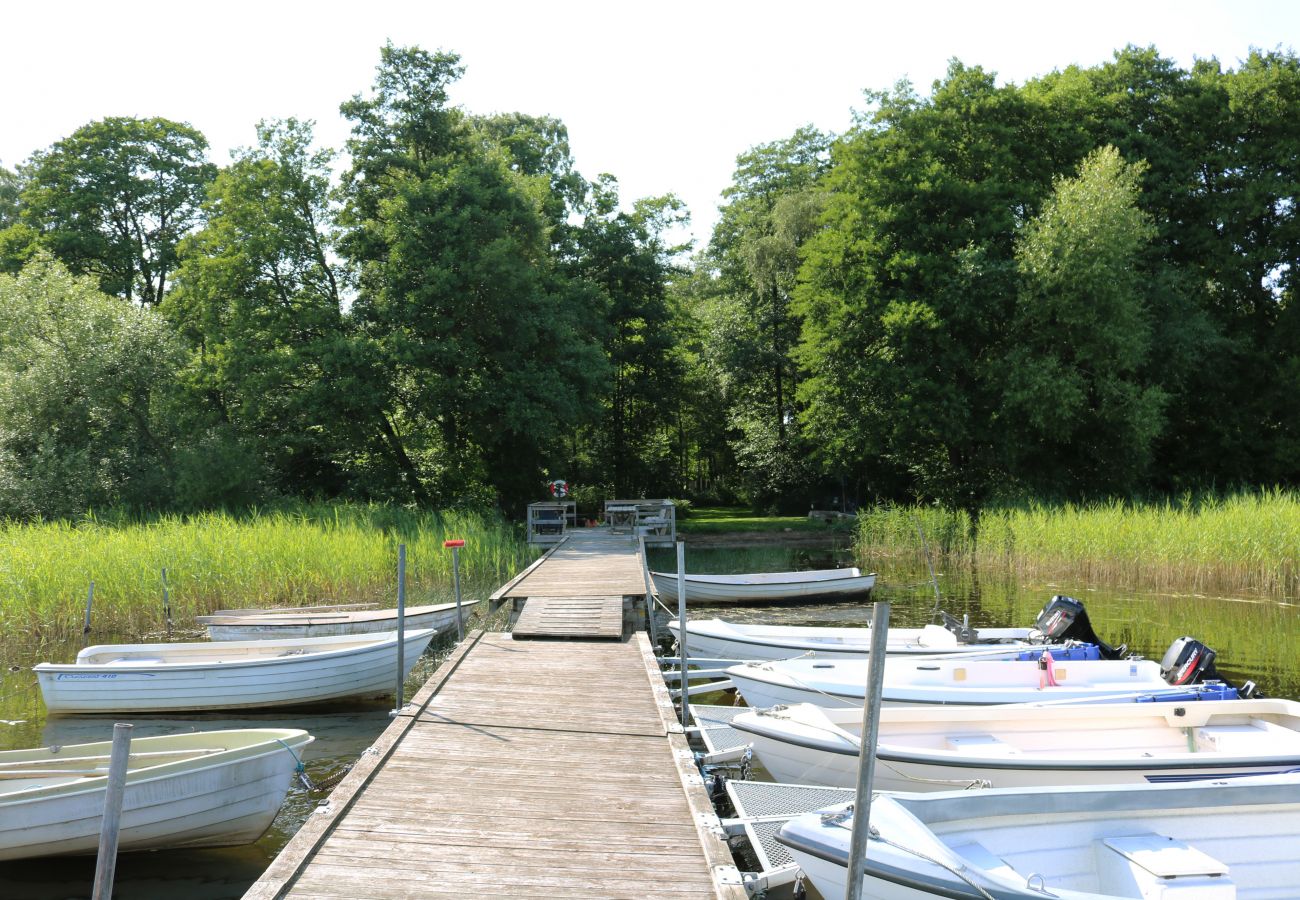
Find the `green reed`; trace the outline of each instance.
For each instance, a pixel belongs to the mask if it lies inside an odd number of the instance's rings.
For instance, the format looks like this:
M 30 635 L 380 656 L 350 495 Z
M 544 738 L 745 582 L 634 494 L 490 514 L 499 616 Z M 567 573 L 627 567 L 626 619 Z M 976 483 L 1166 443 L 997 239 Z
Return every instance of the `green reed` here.
M 1287 599 L 1300 595 L 1300 494 L 1282 489 L 1222 497 L 1184 498 L 1157 503 L 1037 504 L 988 510 L 981 515 L 976 531 L 966 513 L 927 507 L 879 507 L 861 511 L 856 538 L 859 560 L 871 566 L 878 559 L 922 555 L 922 534 L 935 558 L 966 562 L 987 572 L 1002 571 L 1022 579 L 1067 578 L 1085 583 L 1138 586 L 1159 590 L 1237 592 Z
M 468 544 L 460 551 L 461 576 L 471 598 L 486 593 L 535 556 L 516 527 L 495 516 L 463 511 L 419 512 L 380 505 L 322 504 L 240 515 L 215 512 L 185 517 L 165 516 L 141 522 L 107 523 L 90 518 L 80 522 L 9 523 L 0 527 L 0 634 L 24 633 L 55 640 L 80 631 L 88 585 L 94 580 L 93 624 L 96 630 L 141 634 L 157 631 L 164 624 L 161 570 L 166 567 L 172 618 L 179 625 L 191 625 L 193 617 L 219 608 L 335 602 L 395 602 L 397 547 L 407 544 L 408 597 L 412 603 L 451 596 L 452 553 L 441 545 L 446 538 L 464 538 Z

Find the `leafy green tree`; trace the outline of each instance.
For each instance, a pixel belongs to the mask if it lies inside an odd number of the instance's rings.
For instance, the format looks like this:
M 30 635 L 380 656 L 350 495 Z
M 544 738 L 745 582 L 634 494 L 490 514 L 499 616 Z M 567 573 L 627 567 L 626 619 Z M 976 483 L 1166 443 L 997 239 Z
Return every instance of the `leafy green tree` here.
M 1012 470 L 1039 495 L 1073 496 L 1086 491 L 1125 493 L 1141 487 L 1162 422 L 1163 391 L 1142 381 L 1141 374 L 1151 350 L 1151 330 L 1138 267 L 1144 246 L 1156 233 L 1149 216 L 1138 207 L 1142 165 L 1128 165 L 1114 147 L 1105 147 L 1086 157 L 1076 178 L 1059 180 L 1039 215 L 1025 224 L 1017 239 L 1016 256 L 1021 282 L 1016 298 L 1005 368 L 1007 394 L 1001 417 L 1012 437 L 1008 444 Z
M 598 179 L 584 208 L 582 224 L 567 229 L 560 247 L 563 274 L 590 292 L 592 311 L 599 311 L 601 328 L 594 334 L 604 350 L 610 377 L 602 397 L 600 422 L 594 428 L 576 478 L 606 486 L 616 497 L 669 493 L 680 482 L 681 434 L 678 418 L 684 372 L 682 358 L 676 350 L 678 335 L 674 311 L 668 300 L 668 284 L 677 269 L 674 259 L 682 249 L 668 244 L 667 233 L 685 221 L 684 208 L 674 196 L 636 200 L 631 211 L 620 210 L 616 180 L 606 174 Z
M 805 243 L 805 262 L 795 299 L 805 322 L 798 356 L 807 373 L 800 386 L 805 434 L 831 456 L 866 474 L 869 491 L 881 496 L 916 495 L 977 512 L 1001 484 L 1002 427 L 999 421 L 1002 343 L 1015 295 L 1014 236 L 1017 224 L 1045 190 L 1043 166 L 1025 164 L 1020 151 L 1033 132 L 1031 109 L 1014 87 L 997 87 L 991 74 L 954 62 L 929 99 L 922 101 L 905 83 L 890 93 L 871 95 L 875 107 L 835 149 L 826 225 Z
M 162 306 L 196 349 L 189 379 L 212 424 L 231 427 L 245 446 L 256 447 L 277 490 L 288 493 L 339 496 L 368 480 L 378 458 L 391 470 L 411 466 L 403 444 L 383 406 L 385 382 L 343 307 L 350 274 L 331 257 L 330 238 L 334 213 L 329 200 L 331 151 L 313 151 L 311 124 L 291 119 L 259 124 L 257 146 L 239 151 L 233 163 L 219 173 L 209 190 L 205 228 L 182 242 L 178 287 Z
M 783 504 L 790 508 L 805 508 L 817 477 L 809 462 L 811 453 L 798 430 L 796 395 L 798 367 L 793 355 L 802 323 L 792 308 L 802 245 L 816 230 L 827 198 L 819 183 L 829 165 L 829 137 L 807 126 L 786 139 L 757 146 L 738 157 L 733 184 L 723 192 L 727 200 L 705 261 L 716 273 L 717 291 L 701 312 L 712 324 L 705 354 L 727 396 L 732 447 L 742 485 L 755 505 Z
M 342 251 L 359 269 L 355 316 L 392 380 L 388 398 L 403 432 L 420 445 L 403 490 L 425 492 L 442 502 L 489 499 L 495 493 L 513 501 L 532 495 L 566 428 L 590 414 L 602 366 L 598 346 L 587 339 L 586 312 L 552 268 L 548 219 L 538 198 L 536 179 L 512 168 L 517 157 L 481 139 L 461 110 L 447 105 L 447 88 L 461 73 L 458 56 L 385 46 L 371 98 L 358 95 L 341 108 L 354 127 L 348 150 L 353 163 L 345 176 Z
M 183 349 L 164 320 L 152 309 L 128 305 L 100 293 L 93 278 L 75 276 L 42 252 L 17 275 L 0 275 L 0 389 L 0 515 L 68 517 L 114 504 L 147 509 L 167 504 L 174 483 L 176 434 L 171 401 L 174 374 L 183 363 Z
M 205 187 L 215 172 L 205 158 L 208 143 L 201 133 L 187 125 L 160 118 L 141 119 L 112 117 L 86 125 L 45 151 L 35 153 L 27 168 L 29 175 L 21 196 L 23 220 L 41 234 L 41 242 L 75 273 L 95 275 L 103 292 L 154 306 L 162 301 L 177 262 L 176 247 L 180 239 L 197 225 Z

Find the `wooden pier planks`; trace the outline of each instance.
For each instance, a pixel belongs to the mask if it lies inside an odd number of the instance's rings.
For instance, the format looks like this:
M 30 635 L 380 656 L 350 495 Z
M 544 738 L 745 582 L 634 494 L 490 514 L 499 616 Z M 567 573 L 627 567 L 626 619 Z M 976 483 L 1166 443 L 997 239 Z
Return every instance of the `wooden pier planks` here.
M 507 634 L 474 634 L 441 668 L 329 799 L 329 809 L 312 817 L 245 899 L 347 900 L 455 896 L 744 898 L 743 887 L 714 877 L 731 864 L 724 840 L 701 826 L 715 822 L 681 734 L 676 732 L 666 694 L 644 634 L 625 642 L 516 642 Z
M 556 638 L 599 638 L 619 640 L 623 636 L 624 599 L 619 597 L 572 598 L 566 597 L 529 597 L 511 631 L 515 639 Z
M 494 594 L 492 599 L 543 597 L 595 598 L 634 596 L 644 596 L 647 591 L 639 542 L 628 536 L 594 530 L 571 534 L 523 573 Z

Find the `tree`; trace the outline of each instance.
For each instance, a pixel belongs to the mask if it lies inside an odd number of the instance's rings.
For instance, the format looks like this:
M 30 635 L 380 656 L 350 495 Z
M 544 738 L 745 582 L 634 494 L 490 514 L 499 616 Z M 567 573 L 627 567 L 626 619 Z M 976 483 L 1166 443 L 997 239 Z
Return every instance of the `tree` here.
M 682 360 L 676 349 L 678 334 L 673 310 L 668 301 L 668 283 L 676 269 L 674 259 L 683 249 L 667 244 L 666 233 L 686 220 L 681 202 L 673 196 L 637 200 L 630 212 L 620 210 L 617 182 L 609 174 L 597 179 L 580 225 L 564 229 L 565 238 L 560 247 L 563 274 L 590 292 L 592 312 L 599 312 L 600 328 L 594 334 L 604 350 L 609 378 L 601 393 L 601 416 L 578 474 L 591 483 L 607 485 L 615 496 L 638 496 L 668 492 L 679 482 L 680 436 L 677 420 L 684 372 Z
M 329 200 L 331 151 L 313 151 L 311 124 L 291 119 L 259 124 L 257 146 L 239 150 L 233 163 L 219 173 L 208 191 L 205 228 L 183 241 L 177 287 L 162 307 L 196 349 L 189 379 L 199 403 L 207 407 L 210 427 L 231 427 L 244 445 L 256 448 L 279 491 L 333 497 L 349 490 L 349 476 L 365 483 L 368 454 L 392 461 L 406 452 L 383 409 L 384 384 L 342 306 L 350 274 L 331 258 L 330 237 L 334 214 Z
M 551 264 L 548 226 L 534 178 L 514 169 L 512 154 L 481 140 L 461 111 L 447 105 L 447 88 L 461 73 L 458 56 L 389 45 L 383 49 L 372 98 L 355 97 L 341 108 L 354 127 L 348 148 L 353 164 L 345 176 L 342 251 L 359 269 L 355 316 L 392 380 L 388 399 L 403 430 L 420 448 L 406 474 L 406 490 L 448 502 L 489 499 L 493 493 L 513 502 L 533 493 L 566 428 L 588 415 L 603 367 L 576 294 L 556 275 Z
M 93 278 L 74 276 L 47 254 L 41 253 L 17 275 L 0 275 L 0 304 L 7 313 L 0 320 L 0 514 L 11 516 L 75 517 L 92 508 L 119 504 L 138 509 L 167 505 L 175 478 L 175 424 L 170 415 L 173 375 L 183 363 L 183 350 L 164 320 L 151 309 L 130 306 L 100 293 Z
M 187 125 L 160 118 L 141 119 L 113 117 L 86 125 L 49 149 L 35 154 L 27 168 L 30 176 L 21 196 L 23 220 L 40 233 L 42 242 L 74 273 L 95 275 L 103 292 L 153 306 L 163 301 L 176 260 L 176 245 L 197 224 L 205 187 L 215 172 L 205 158 L 207 142 L 201 133 Z
M 830 456 L 867 475 L 869 488 L 879 496 L 911 495 L 978 512 L 1001 483 L 1002 429 L 999 419 L 1002 343 L 1015 294 L 1013 239 L 1017 225 L 1045 191 L 1042 166 L 1024 162 L 1021 151 L 1033 131 L 1031 110 L 1014 87 L 997 87 L 991 74 L 953 62 L 929 100 L 920 100 L 908 85 L 871 97 L 875 106 L 835 148 L 825 225 L 806 244 L 796 302 L 804 323 L 798 355 L 806 373 L 800 387 L 805 433 Z
M 1125 493 L 1142 485 L 1153 443 L 1161 430 L 1164 393 L 1140 378 L 1150 350 L 1151 333 L 1138 265 L 1145 245 L 1156 233 L 1149 216 L 1137 207 L 1143 165 L 1128 165 L 1114 147 L 1105 147 L 1086 157 L 1076 178 L 1059 180 L 1040 214 L 1025 225 L 1017 239 L 1016 258 L 1020 279 L 1005 368 L 1006 399 L 1001 416 L 1013 438 L 1008 443 L 1012 471 L 1039 495 L 1074 496 L 1086 492 Z

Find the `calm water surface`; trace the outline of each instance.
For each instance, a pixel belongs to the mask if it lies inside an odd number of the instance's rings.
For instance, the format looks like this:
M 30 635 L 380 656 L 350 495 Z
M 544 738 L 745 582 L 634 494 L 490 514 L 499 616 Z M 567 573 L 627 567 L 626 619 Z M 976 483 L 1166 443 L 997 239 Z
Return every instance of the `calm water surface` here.
M 1231 680 L 1255 679 L 1266 694 L 1300 699 L 1300 658 L 1292 640 L 1300 633 L 1300 607 L 1274 599 L 1143 592 L 1066 583 L 1017 583 L 965 573 L 939 573 L 938 580 L 943 608 L 954 615 L 968 615 L 975 627 L 1028 626 L 1047 599 L 1060 592 L 1083 600 L 1101 638 L 1157 659 L 1178 635 L 1193 635 L 1218 651 L 1218 669 Z M 72 661 L 81 643 L 35 646 L 10 636 L 0 646 L 0 749 L 109 740 L 113 721 L 132 721 L 139 736 L 199 730 L 270 726 L 304 728 L 317 738 L 303 753 L 309 777 L 319 783 L 340 775 L 389 723 L 390 700 L 304 711 L 227 714 L 187 714 L 164 717 L 46 717 L 30 666 L 42 660 Z M 242 848 L 123 854 L 118 863 L 115 896 L 124 900 L 230 900 L 241 897 L 325 795 L 294 783 L 272 829 L 255 844 Z M 92 858 L 59 858 L 0 864 L 0 900 L 80 900 L 90 896 L 94 863 Z M 802 550 L 687 550 L 689 572 L 771 571 L 848 564 L 847 555 Z M 823 625 L 866 625 L 871 608 L 862 602 L 692 609 L 692 615 L 744 621 Z M 891 624 L 916 626 L 930 621 L 936 602 L 928 571 L 881 571 L 876 597 L 891 601 Z M 408 697 L 428 676 L 451 647 L 445 642 L 424 655 L 407 682 Z M 672 551 L 654 551 L 651 567 L 673 571 L 676 563 Z M 503 628 L 499 618 L 488 627 Z

